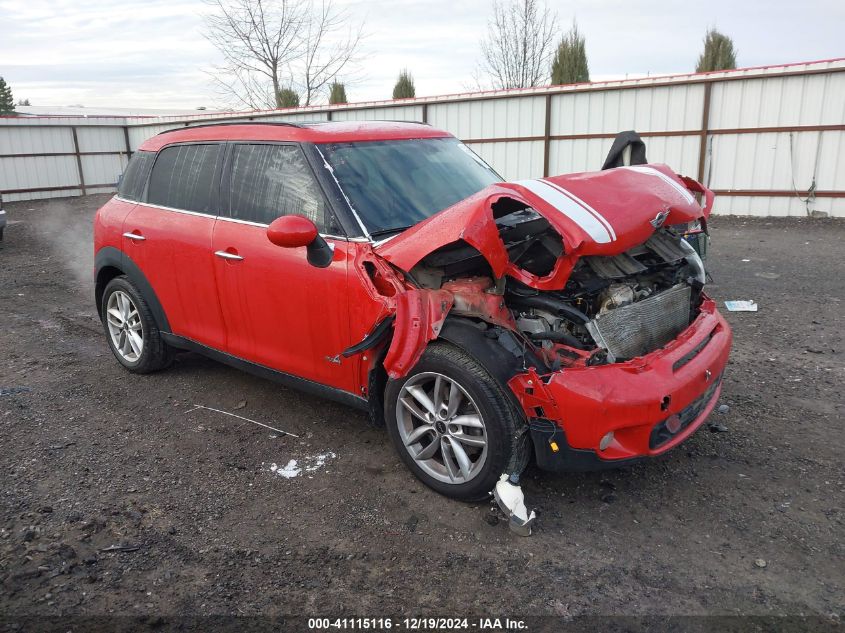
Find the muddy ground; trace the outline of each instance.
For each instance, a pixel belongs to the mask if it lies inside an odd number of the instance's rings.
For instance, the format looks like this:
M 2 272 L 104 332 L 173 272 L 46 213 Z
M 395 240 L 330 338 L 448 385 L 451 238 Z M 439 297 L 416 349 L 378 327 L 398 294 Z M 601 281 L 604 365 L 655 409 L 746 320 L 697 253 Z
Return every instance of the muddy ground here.
M 528 502 L 539 514 L 535 535 L 526 539 L 511 534 L 505 524 L 490 525 L 489 506 L 452 502 L 424 488 L 402 466 L 383 432 L 369 427 L 363 414 L 237 371 L 194 354 L 182 355 L 168 372 L 139 377 L 123 371 L 109 351 L 92 302 L 90 231 L 93 212 L 106 196 L 7 205 L 10 221 L 0 253 L 0 612 L 6 615 L 139 615 L 156 616 L 225 614 L 388 615 L 552 615 L 568 618 L 585 614 L 820 615 L 838 621 L 845 595 L 843 508 L 843 290 L 845 283 L 845 222 L 828 220 L 714 218 L 710 292 L 718 299 L 755 299 L 761 311 L 727 315 L 737 337 L 721 400 L 730 410 L 712 417 L 726 432 L 703 429 L 668 456 L 622 471 L 554 476 L 530 470 L 525 486 Z M 295 440 L 207 410 L 185 413 L 195 404 L 232 411 L 301 436 Z M 288 480 L 271 468 L 326 453 L 325 463 Z

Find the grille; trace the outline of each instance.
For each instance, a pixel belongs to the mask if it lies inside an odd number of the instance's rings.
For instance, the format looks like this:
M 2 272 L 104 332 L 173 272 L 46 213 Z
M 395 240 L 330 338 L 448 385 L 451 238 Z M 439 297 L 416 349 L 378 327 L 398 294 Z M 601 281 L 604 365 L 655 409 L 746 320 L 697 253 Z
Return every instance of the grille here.
M 676 415 L 679 419 L 679 426 L 673 433 L 667 426 L 667 420 L 663 420 L 654 427 L 650 435 L 650 440 L 649 445 L 651 449 L 655 449 L 665 444 L 695 421 L 713 398 L 716 391 L 722 380 L 721 373 L 712 383 L 703 394 Z
M 614 309 L 597 317 L 586 325 L 597 344 L 608 352 L 608 357 L 611 362 L 643 355 L 661 347 L 673 339 L 689 325 L 691 288 L 685 284 L 679 284 L 665 291 L 629 305 Z

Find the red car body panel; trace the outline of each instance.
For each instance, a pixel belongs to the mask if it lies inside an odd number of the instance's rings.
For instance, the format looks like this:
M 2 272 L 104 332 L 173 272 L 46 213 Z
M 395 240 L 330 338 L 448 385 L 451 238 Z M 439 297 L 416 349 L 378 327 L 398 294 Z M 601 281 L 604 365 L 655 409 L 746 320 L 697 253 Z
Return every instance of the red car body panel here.
M 727 363 L 732 337 L 730 329 L 710 299 L 705 299 L 699 316 L 688 329 L 664 348 L 628 362 L 592 367 L 571 367 L 548 376 L 525 374 L 514 377 L 509 384 L 529 417 L 536 417 L 535 407 L 543 407 L 545 412 L 554 411 L 554 419 L 565 432 L 570 448 L 596 451 L 603 436 L 614 430 L 613 442 L 601 453 L 606 460 L 658 455 L 670 449 L 691 435 L 704 421 L 717 401 L 721 388 L 720 384 L 707 404 L 698 416 L 669 442 L 654 450 L 649 447 L 649 436 L 655 424 L 687 408 L 713 384 L 717 384 Z M 709 337 L 709 341 L 692 360 L 675 369 L 676 363 Z
M 323 270 L 307 263 L 305 248 L 282 248 L 269 241 L 266 228 L 234 222 L 217 221 L 210 252 L 224 251 L 243 257 L 241 261 L 211 256 L 218 294 L 228 337 L 226 352 L 270 368 L 278 368 L 297 376 L 351 392 L 358 391 L 345 367 L 326 360 L 336 356 L 338 351 L 349 344 L 349 318 L 347 272 L 350 251 L 356 247 L 344 241 L 336 241 L 332 264 Z
M 461 239 L 482 253 L 497 279 L 507 275 L 540 291 L 562 289 L 580 257 L 617 255 L 648 240 L 657 227 L 707 219 L 713 203 L 713 193 L 692 179 L 680 177 L 664 165 L 646 165 L 492 185 L 377 245 L 368 240 L 325 238 L 334 248 L 331 265 L 320 269 L 307 262 L 305 248 L 283 248 L 270 242 L 264 225 L 167 210 L 114 198 L 98 212 L 95 227 L 95 252 L 115 248 L 137 265 L 155 291 L 172 333 L 230 355 L 362 398 L 369 398 L 373 372 L 382 366 L 391 378 L 400 378 L 413 368 L 428 344 L 439 336 L 448 316 L 468 317 L 516 332 L 514 317 L 487 277 L 467 277 L 449 281 L 437 290 L 415 287 L 408 274 L 427 254 Z M 586 352 L 557 371 L 544 372 L 528 366 L 506 383 L 529 420 L 542 415 L 563 430 L 571 448 L 599 453 L 600 440 L 614 430 L 614 441 L 599 454 L 606 462 L 663 453 L 695 431 L 715 404 L 719 390 L 671 442 L 650 449 L 649 435 L 657 422 L 685 411 L 722 375 L 729 354 L 732 332 L 706 296 L 696 320 L 664 348 L 626 362 L 587 367 Z M 364 124 L 331 124 L 309 127 L 238 124 L 194 128 L 152 137 L 140 149 L 154 152 L 174 142 L 245 141 L 323 143 L 448 137 L 447 133 L 426 126 L 398 123 Z M 536 276 L 512 263 L 495 223 L 493 207 L 502 198 L 512 198 L 538 211 L 562 237 L 565 252 L 546 276 Z M 343 355 L 393 317 L 391 342 Z M 215 257 L 219 251 L 244 258 L 239 260 Z M 677 364 L 694 350 L 692 361 Z M 123 238 L 124 232 L 147 239 Z
M 143 238 L 142 240 L 123 237 L 123 251 L 138 265 L 154 288 L 168 318 L 172 332 L 217 349 L 226 349 L 226 331 L 218 297 L 218 290 L 214 275 L 214 259 L 211 255 L 212 237 L 215 222 L 213 218 L 192 214 L 166 211 L 151 205 L 138 203 L 125 219 L 123 231 Z
M 147 151 L 157 151 L 174 142 L 223 141 L 254 141 L 271 142 L 275 141 L 294 142 L 323 143 L 440 138 L 451 137 L 448 133 L 429 126 L 394 122 L 329 122 L 314 126 L 299 127 L 282 124 L 275 125 L 242 123 L 221 125 L 199 126 L 178 131 L 178 138 L 171 134 L 153 136 L 142 143 L 138 150 Z
M 102 248 L 111 247 L 122 251 L 125 239 L 123 235 L 123 228 L 125 219 L 136 205 L 136 203 L 113 198 L 96 214 L 94 224 L 95 246 L 95 252 L 99 252 Z
M 483 254 L 498 277 L 506 273 L 535 288 L 545 290 L 563 287 L 578 257 L 590 255 L 610 256 L 620 254 L 647 240 L 656 228 L 649 223 L 659 213 L 668 211 L 661 223 L 668 225 L 687 223 L 710 214 L 710 206 L 701 207 L 681 179 L 665 165 L 648 165 L 553 177 L 540 180 L 493 185 L 420 223 L 376 248 L 380 255 L 403 270 L 409 270 L 433 250 L 460 239 L 475 247 Z M 547 219 L 563 237 L 567 254 L 551 274 L 539 279 L 525 271 L 509 266 L 508 256 L 495 224 L 491 207 L 502 197 L 513 198 L 532 207 Z M 571 208 L 587 206 L 581 213 L 581 224 L 527 187 L 535 187 L 537 182 L 550 193 L 571 204 Z M 588 226 L 597 232 L 591 236 L 582 226 L 592 219 Z
M 399 378 L 406 374 L 418 361 L 428 343 L 437 337 L 454 300 L 453 294 L 447 291 L 438 291 L 409 289 L 397 295 L 395 310 L 396 318 L 392 342 L 384 359 L 384 365 L 390 378 Z

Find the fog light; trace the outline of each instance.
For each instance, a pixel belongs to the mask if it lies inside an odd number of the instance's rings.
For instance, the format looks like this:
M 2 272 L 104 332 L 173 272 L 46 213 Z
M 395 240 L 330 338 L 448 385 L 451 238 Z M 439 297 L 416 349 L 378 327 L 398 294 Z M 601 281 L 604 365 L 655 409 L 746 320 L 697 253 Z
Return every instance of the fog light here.
M 610 445 L 614 438 L 614 432 L 612 431 L 604 435 L 601 439 L 599 445 L 599 450 L 604 451 Z
M 675 434 L 681 429 L 682 425 L 682 421 L 679 416 L 676 414 L 671 416 L 665 421 L 665 425 L 667 429 L 671 434 Z

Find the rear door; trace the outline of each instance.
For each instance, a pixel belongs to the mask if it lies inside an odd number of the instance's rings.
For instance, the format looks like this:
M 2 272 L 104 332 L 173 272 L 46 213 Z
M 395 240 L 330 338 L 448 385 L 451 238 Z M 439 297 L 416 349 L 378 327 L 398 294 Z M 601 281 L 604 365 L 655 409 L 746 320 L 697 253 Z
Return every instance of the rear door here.
M 231 148 L 221 192 L 223 212 L 216 225 L 213 238 L 214 263 L 230 354 L 290 374 L 348 391 L 354 391 L 352 363 L 337 356 L 349 343 L 347 272 L 350 242 L 326 234 L 340 231 L 302 150 L 297 144 L 266 144 L 234 143 Z M 266 234 L 267 226 L 278 217 L 288 214 L 302 215 L 311 219 L 334 248 L 334 259 L 327 268 L 315 268 L 306 261 L 306 248 L 282 248 L 271 243 Z
M 173 144 L 160 150 L 153 165 L 144 197 L 124 221 L 124 251 L 139 266 L 154 290 L 167 316 L 172 332 L 216 349 L 225 349 L 225 330 L 218 300 L 211 251 L 213 231 L 219 203 L 219 188 L 225 145 L 218 143 Z

